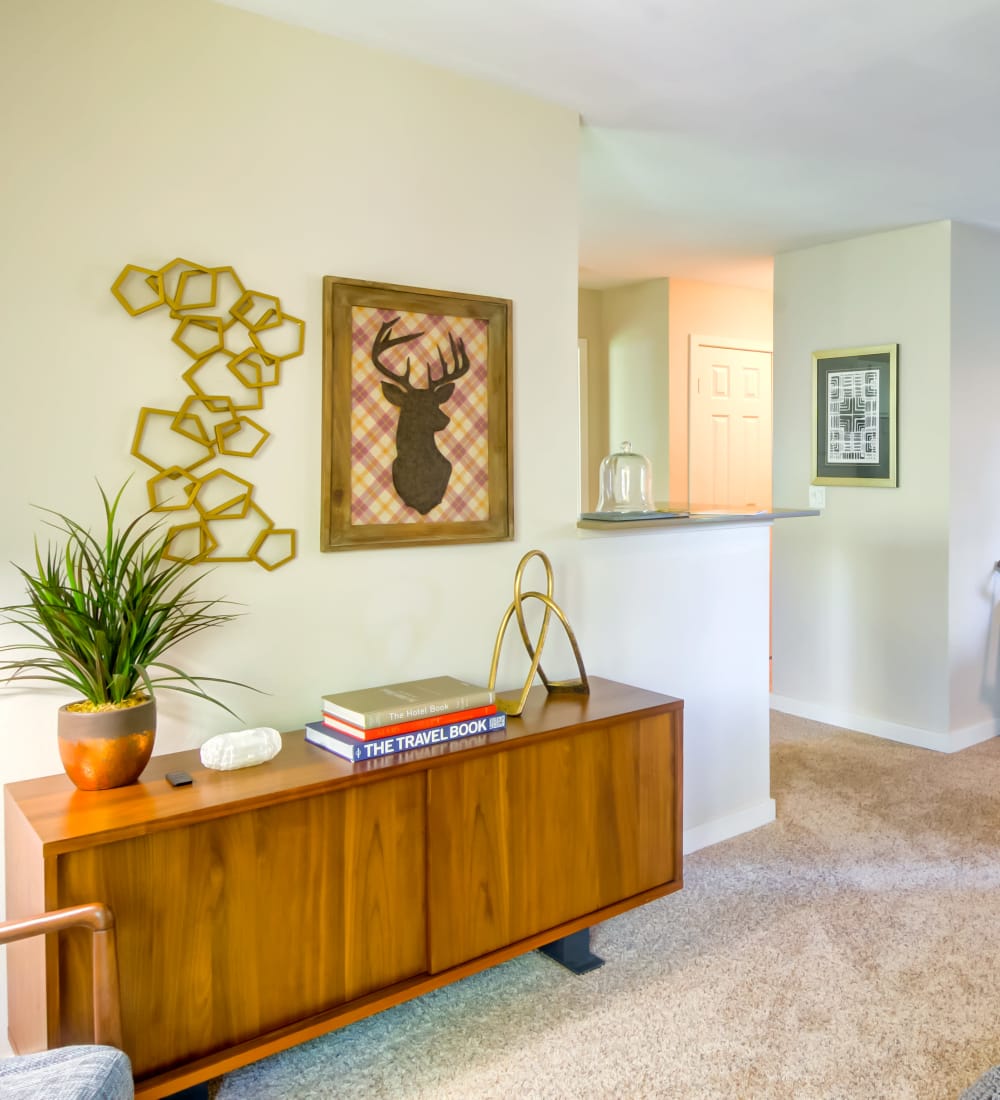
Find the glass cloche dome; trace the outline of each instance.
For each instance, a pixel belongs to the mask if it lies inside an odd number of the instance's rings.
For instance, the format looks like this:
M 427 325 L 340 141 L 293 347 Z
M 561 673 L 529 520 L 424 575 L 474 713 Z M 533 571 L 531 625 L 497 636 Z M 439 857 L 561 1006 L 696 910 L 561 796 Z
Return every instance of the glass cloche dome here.
M 649 459 L 632 451 L 631 442 L 623 441 L 618 451 L 604 458 L 600 466 L 598 512 L 626 513 L 647 513 L 656 511 L 652 486 L 652 469 Z

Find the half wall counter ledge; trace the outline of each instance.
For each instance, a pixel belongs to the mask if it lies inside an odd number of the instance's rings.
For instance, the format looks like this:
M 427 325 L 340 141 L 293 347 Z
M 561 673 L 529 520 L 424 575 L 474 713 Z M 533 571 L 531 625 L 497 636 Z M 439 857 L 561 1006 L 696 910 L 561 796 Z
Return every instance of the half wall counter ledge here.
M 822 513 L 820 509 L 803 509 L 782 508 L 760 511 L 743 510 L 709 509 L 699 510 L 696 505 L 688 512 L 672 506 L 664 506 L 663 510 L 652 513 L 638 514 L 631 518 L 627 513 L 582 513 L 578 519 L 577 528 L 584 531 L 616 534 L 627 532 L 645 531 L 710 526 L 743 526 L 755 524 L 770 524 L 777 520 L 818 516 Z

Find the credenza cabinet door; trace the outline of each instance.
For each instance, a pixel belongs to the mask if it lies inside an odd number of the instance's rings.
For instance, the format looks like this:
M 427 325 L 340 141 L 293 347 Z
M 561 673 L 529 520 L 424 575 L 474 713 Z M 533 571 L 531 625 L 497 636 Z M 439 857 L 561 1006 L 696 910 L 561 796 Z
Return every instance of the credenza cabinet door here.
M 679 731 L 672 713 L 568 732 L 500 753 L 434 769 L 428 776 L 428 891 L 431 973 L 436 973 L 680 877 L 677 835 Z
M 125 1047 L 137 1076 L 147 1075 L 248 1040 L 427 970 L 424 873 L 426 776 L 413 774 L 313 797 L 307 797 L 63 854 L 57 860 L 58 892 L 61 906 L 103 898 L 116 913 Z M 89 964 L 86 937 L 62 936 L 58 991 L 64 1028 L 63 1042 L 84 1041 L 89 1019 Z

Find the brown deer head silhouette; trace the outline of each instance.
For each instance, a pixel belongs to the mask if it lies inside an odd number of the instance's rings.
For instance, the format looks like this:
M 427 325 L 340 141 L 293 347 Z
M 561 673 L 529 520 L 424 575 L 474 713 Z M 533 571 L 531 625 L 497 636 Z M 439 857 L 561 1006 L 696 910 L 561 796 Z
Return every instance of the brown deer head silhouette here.
M 399 409 L 395 440 L 396 456 L 392 466 L 393 484 L 403 502 L 424 516 L 442 500 L 452 472 L 452 465 L 437 449 L 434 436 L 451 422 L 440 406 L 453 394 L 455 380 L 468 373 L 470 366 L 462 338 L 455 340 L 449 331 L 451 366 L 447 363 L 440 344 L 437 350 L 441 373 L 434 378 L 431 361 L 427 363 L 427 387 L 414 387 L 410 381 L 410 358 L 406 357 L 405 372 L 401 375 L 387 367 L 382 360 L 384 353 L 394 346 L 410 342 L 422 336 L 423 331 L 393 337 L 393 326 L 400 320 L 398 316 L 382 324 L 372 346 L 371 359 L 376 369 L 390 380 L 381 384 L 382 392 L 388 401 Z

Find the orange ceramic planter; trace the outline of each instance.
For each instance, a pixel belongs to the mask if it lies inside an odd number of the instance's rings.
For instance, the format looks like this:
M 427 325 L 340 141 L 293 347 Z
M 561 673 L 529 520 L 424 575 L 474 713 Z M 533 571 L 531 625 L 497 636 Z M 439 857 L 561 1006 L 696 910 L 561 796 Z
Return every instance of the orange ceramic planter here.
M 61 706 L 58 713 L 58 746 L 63 765 L 70 779 L 80 790 L 95 791 L 123 786 L 136 782 L 150 759 L 155 738 L 156 716 L 155 700 L 149 699 L 139 705 L 101 712 L 76 712 Z

